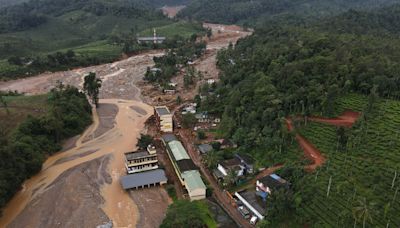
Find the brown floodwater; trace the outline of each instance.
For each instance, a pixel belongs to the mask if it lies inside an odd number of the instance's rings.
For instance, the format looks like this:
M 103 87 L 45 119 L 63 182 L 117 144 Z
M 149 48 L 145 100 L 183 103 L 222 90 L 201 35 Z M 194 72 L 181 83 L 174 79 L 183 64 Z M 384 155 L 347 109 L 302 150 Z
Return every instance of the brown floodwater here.
M 69 169 L 85 162 L 93 160 L 107 154 L 112 154 L 113 156 L 108 168 L 109 172 L 112 177 L 112 183 L 103 185 L 101 192 L 105 202 L 102 208 L 111 221 L 112 220 L 115 227 L 134 227 L 139 218 L 138 210 L 135 204 L 129 196 L 122 188 L 119 182 L 119 177 L 125 173 L 124 160 L 124 153 L 134 149 L 139 135 L 144 127 L 144 123 L 151 114 L 152 108 L 144 103 L 137 101 L 129 101 L 113 99 L 101 100 L 100 103 L 116 104 L 119 109 L 116 119 L 114 128 L 108 131 L 100 137 L 84 142 L 82 140 L 93 133 L 99 125 L 99 118 L 96 112 L 93 112 L 94 122 L 82 135 L 77 142 L 75 147 L 67 151 L 56 154 L 48 158 L 44 164 L 41 172 L 23 183 L 23 189 L 16 194 L 3 210 L 3 215 L 0 219 L 0 227 L 5 227 L 16 218 L 21 211 L 25 208 L 28 203 L 45 192 L 47 187 L 52 184 L 54 180 L 64 172 Z M 77 154 L 83 153 L 89 150 L 96 150 L 98 151 L 57 165 L 55 161 Z M 129 107 L 136 106 L 150 113 L 144 116 Z

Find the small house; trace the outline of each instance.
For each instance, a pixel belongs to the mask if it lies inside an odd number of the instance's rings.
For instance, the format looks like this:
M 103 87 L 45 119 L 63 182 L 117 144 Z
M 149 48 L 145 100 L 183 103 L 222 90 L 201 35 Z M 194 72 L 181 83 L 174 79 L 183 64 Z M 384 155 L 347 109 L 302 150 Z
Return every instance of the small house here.
M 201 145 L 197 145 L 199 146 L 197 147 L 200 154 L 204 154 L 203 155 L 208 153 L 212 151 L 213 149 L 213 147 L 209 144 L 199 144 Z
M 210 121 L 209 117 L 208 112 L 200 112 L 202 113 L 195 114 L 195 117 L 199 123 L 206 123 L 210 122 Z
M 234 157 L 234 158 L 227 160 L 225 160 L 218 164 L 217 169 L 225 176 L 227 176 L 230 172 L 234 171 L 236 173 L 237 177 L 243 176 L 245 172 L 245 167 L 243 166 L 238 158 Z
M 251 173 L 250 174 L 254 172 L 254 166 L 253 168 L 254 161 L 249 155 L 243 154 L 236 154 L 235 157 L 239 159 L 241 163 L 245 168 L 247 173 Z
M 264 215 L 266 212 L 265 204 L 264 206 L 262 203 L 258 202 L 256 194 L 252 191 L 244 191 L 242 192 L 236 192 L 235 195 L 239 201 L 244 205 L 240 207 L 247 208 L 253 214 L 258 217 L 258 219 L 262 220 L 266 217 Z
M 291 184 L 279 176 L 275 174 L 271 174 L 271 175 L 266 176 L 256 181 L 256 193 L 265 201 L 266 201 L 269 195 L 275 190 L 282 188 L 288 188 Z

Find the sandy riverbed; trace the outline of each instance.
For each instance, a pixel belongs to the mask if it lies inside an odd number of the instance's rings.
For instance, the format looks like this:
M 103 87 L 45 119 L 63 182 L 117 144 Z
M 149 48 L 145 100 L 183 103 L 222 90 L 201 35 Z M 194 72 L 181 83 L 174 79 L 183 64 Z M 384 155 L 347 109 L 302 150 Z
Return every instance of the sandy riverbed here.
M 84 75 L 90 72 L 95 72 L 104 81 L 100 94 L 100 108 L 94 114 L 94 122 L 80 137 L 70 140 L 62 152 L 50 157 L 44 164 L 41 172 L 25 182 L 22 190 L 18 192 L 4 209 L 3 215 L 0 219 L 0 227 L 26 227 L 76 227 L 80 225 L 84 227 L 95 227 L 111 221 L 115 227 L 156 227 L 161 223 L 170 200 L 164 188 L 156 188 L 148 191 L 130 192 L 123 191 L 119 182 L 120 175 L 125 175 L 123 153 L 133 150 L 146 120 L 153 112 L 152 107 L 140 101 L 144 91 L 149 102 L 153 104 L 154 95 L 146 92 L 145 88 L 139 88 L 137 84 L 141 81 L 147 67 L 153 65 L 153 57 L 163 55 L 163 51 L 155 50 L 112 63 L 68 71 L 44 74 L 34 77 L 5 82 L 0 82 L 0 90 L 15 90 L 29 94 L 41 94 L 47 92 L 56 85 L 58 80 L 81 88 Z M 235 27 L 207 24 L 214 32 L 214 36 L 209 41 L 208 54 L 196 62 L 196 69 L 209 71 L 207 78 L 218 78 L 218 71 L 215 67 L 215 57 L 218 50 L 249 34 Z M 182 95 L 193 97 L 194 90 L 188 92 L 182 90 Z M 83 224 L 81 219 L 90 213 L 90 217 Z M 83 205 L 89 199 L 93 199 L 87 206 Z M 158 210 L 153 210 L 155 202 Z

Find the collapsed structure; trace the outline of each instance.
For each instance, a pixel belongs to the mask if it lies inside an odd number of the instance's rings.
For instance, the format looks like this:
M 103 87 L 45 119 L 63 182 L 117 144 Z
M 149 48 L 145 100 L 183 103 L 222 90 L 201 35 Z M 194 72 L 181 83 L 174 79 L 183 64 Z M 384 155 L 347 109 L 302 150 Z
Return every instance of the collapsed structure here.
M 167 134 L 162 137 L 163 143 L 167 149 L 167 153 L 172 163 L 176 173 L 181 183 L 187 190 L 191 201 L 198 200 L 206 198 L 206 187 L 197 168 L 187 153 L 182 144 L 173 134 Z

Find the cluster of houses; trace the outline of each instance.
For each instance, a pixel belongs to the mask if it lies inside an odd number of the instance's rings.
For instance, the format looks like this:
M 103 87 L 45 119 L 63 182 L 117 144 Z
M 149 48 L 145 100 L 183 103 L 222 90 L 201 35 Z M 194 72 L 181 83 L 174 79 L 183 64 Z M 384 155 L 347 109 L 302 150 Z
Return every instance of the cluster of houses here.
M 266 210 L 266 206 L 268 198 L 275 191 L 282 188 L 289 188 L 291 184 L 276 174 L 272 174 L 257 180 L 255 186 L 255 191 L 246 190 L 241 192 L 235 192 L 234 196 L 240 212 L 244 218 L 249 219 L 250 217 L 250 223 L 255 224 L 258 220 L 262 220 L 265 218 Z
M 200 200 L 206 198 L 206 194 L 207 188 L 202 179 L 199 170 L 190 157 L 182 144 L 173 133 L 173 115 L 166 106 L 158 106 L 153 109 L 159 130 L 164 133 L 161 138 L 164 147 L 182 186 L 187 190 L 187 194 L 190 200 Z M 160 169 L 158 164 L 157 151 L 154 146 L 150 145 L 144 150 L 136 151 L 125 153 L 125 164 L 128 175 L 121 178 L 121 183 L 124 189 L 136 189 L 167 184 L 167 179 L 164 170 Z M 263 220 L 266 213 L 266 205 L 270 196 L 278 189 L 290 187 L 290 183 L 276 174 L 272 174 L 257 180 L 253 190 L 247 190 L 235 192 L 233 197 L 237 205 L 237 209 L 245 219 L 249 219 L 251 224 L 255 224 L 259 220 Z M 232 158 L 221 161 L 213 171 L 215 178 L 222 183 L 225 183 L 227 176 L 231 177 L 233 173 L 236 180 L 255 172 L 254 165 L 254 160 L 249 156 L 245 154 L 235 154 Z M 198 145 L 197 149 L 200 154 L 204 155 L 213 151 L 213 146 L 206 143 Z M 228 140 L 218 140 L 220 149 L 233 148 L 238 147 L 234 143 Z M 183 107 L 182 114 L 189 113 L 196 114 L 196 104 L 193 103 Z

